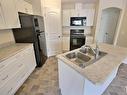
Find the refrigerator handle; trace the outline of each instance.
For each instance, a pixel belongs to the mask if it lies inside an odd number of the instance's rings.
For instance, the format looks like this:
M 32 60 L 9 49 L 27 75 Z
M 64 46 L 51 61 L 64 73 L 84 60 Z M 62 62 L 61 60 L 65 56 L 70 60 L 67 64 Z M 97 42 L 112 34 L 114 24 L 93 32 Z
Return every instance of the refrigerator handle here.
M 38 32 L 37 37 L 39 49 L 40 50 L 41 50 L 40 41 L 40 34 Z

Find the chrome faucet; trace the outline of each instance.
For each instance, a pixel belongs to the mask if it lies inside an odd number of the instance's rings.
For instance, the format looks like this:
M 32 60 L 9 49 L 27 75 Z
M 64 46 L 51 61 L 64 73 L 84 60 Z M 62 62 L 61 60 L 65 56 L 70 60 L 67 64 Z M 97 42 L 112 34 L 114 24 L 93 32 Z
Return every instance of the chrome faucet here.
M 90 50 L 93 54 L 95 58 L 96 59 L 97 59 L 99 55 L 99 47 L 97 42 L 96 44 L 96 48 L 95 49 L 88 45 L 82 46 L 81 48 L 85 49 L 86 53 L 90 52 L 88 51 Z

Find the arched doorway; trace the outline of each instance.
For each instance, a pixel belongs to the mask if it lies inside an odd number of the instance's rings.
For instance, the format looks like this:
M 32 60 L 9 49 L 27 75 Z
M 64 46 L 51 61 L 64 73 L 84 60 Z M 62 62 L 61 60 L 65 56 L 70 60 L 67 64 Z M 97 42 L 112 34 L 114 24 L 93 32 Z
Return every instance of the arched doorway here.
M 121 9 L 117 8 L 107 8 L 106 10 L 105 8 L 102 12 L 101 24 L 98 38 L 99 42 L 107 43 L 110 44 L 114 44 L 115 35 L 117 30 L 117 27 L 118 25 L 121 12 Z

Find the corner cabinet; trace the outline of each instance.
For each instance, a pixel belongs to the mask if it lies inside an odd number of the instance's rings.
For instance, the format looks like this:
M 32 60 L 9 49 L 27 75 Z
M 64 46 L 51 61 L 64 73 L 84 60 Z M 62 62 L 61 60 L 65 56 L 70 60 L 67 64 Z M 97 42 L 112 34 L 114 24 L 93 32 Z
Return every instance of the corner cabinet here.
M 0 88 L 0 95 L 14 95 L 15 93 L 20 87 L 33 71 L 35 69 L 36 65 L 35 57 L 34 55 L 34 51 L 32 45 L 31 46 L 27 46 L 29 47 L 25 49 L 20 51 L 16 54 L 1 62 L 0 63 L 0 85 L 1 83 Z
M 20 28 L 20 24 L 18 16 L 18 12 L 17 12 L 15 0 L 0 0 L 0 20 L 1 18 L 0 22 L 0 26 L 1 24 L 0 29 L 7 29 L 16 28 Z

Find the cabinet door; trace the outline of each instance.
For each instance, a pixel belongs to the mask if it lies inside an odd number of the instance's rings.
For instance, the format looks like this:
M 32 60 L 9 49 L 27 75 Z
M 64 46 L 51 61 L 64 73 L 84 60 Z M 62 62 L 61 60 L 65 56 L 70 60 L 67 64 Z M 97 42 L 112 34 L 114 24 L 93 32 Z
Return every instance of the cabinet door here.
M 3 9 L 1 4 L 1 0 L 0 1 L 0 29 L 5 29 L 5 27 L 6 27 L 4 18 L 3 13 Z
M 71 9 L 70 12 L 70 17 L 79 17 L 79 13 L 81 12 L 74 10 L 76 9 Z
M 62 16 L 63 20 L 62 18 L 63 26 L 70 26 L 70 10 L 63 10 Z
M 70 49 L 70 37 L 68 36 L 64 36 L 62 41 L 63 51 L 69 51 Z
M 82 17 L 87 17 L 87 9 L 82 9 L 84 10 L 80 10 L 80 12 L 79 16 Z
M 20 26 L 18 15 L 18 12 L 17 12 L 15 0 L 1 0 L 2 10 L 3 8 L 4 14 L 3 13 L 5 20 L 6 24 L 6 28 L 19 28 Z
M 16 0 L 16 4 L 18 12 L 20 12 L 29 14 L 33 14 L 32 4 L 30 4 L 23 0 Z
M 34 15 L 38 15 L 42 16 L 43 8 L 43 4 L 41 3 L 44 3 L 40 0 L 32 0 L 32 4 L 33 12 Z
M 51 8 L 56 8 L 60 9 L 61 7 L 61 0 L 43 0 L 44 4 L 44 7 Z
M 93 9 L 87 9 L 87 26 L 93 26 L 94 18 L 95 10 Z
M 61 95 L 83 95 L 84 91 L 84 87 L 85 81 L 84 77 L 82 76 L 77 72 L 73 69 L 67 65 L 62 61 L 58 60 L 58 64 L 59 74 L 59 86 L 61 90 Z
M 24 5 L 24 0 L 16 0 L 16 5 L 18 12 L 23 12 L 24 14 L 25 10 Z
M 32 5 L 24 1 L 24 3 L 25 13 L 32 14 L 33 14 L 33 12 Z

